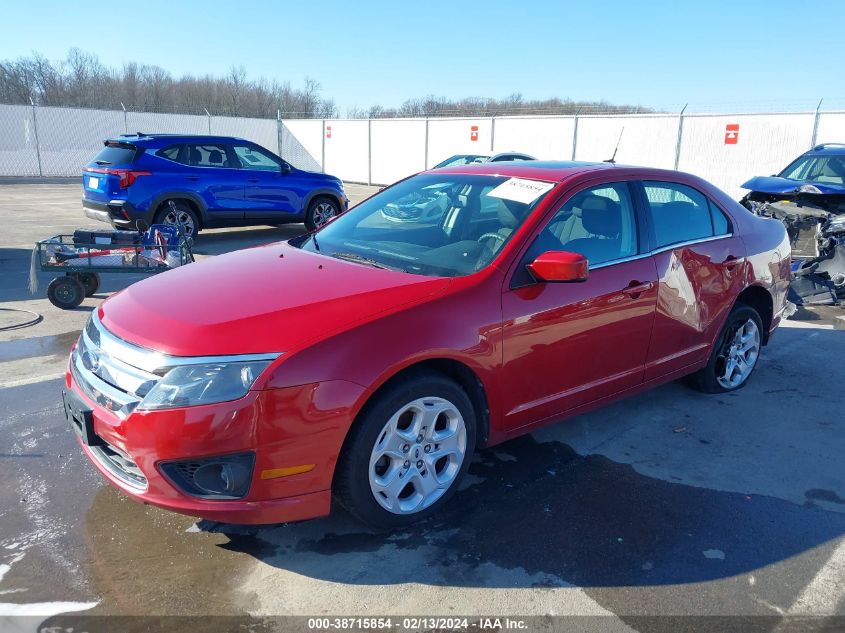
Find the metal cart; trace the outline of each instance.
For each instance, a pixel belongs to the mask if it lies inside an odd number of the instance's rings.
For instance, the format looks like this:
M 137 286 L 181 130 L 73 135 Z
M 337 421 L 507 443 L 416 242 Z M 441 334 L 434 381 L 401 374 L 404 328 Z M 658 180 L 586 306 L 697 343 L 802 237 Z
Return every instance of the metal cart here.
M 71 309 L 80 305 L 85 298 L 93 295 L 99 289 L 101 273 L 156 274 L 194 261 L 190 239 L 178 228 L 168 225 L 153 225 L 147 232 L 137 234 L 137 241 L 127 231 L 97 232 L 97 238 L 88 240 L 80 239 L 79 233 L 58 235 L 36 242 L 31 269 L 30 289 L 34 292 L 37 287 L 36 267 L 42 271 L 64 273 L 50 282 L 47 288 L 47 297 L 53 305 L 62 309 Z

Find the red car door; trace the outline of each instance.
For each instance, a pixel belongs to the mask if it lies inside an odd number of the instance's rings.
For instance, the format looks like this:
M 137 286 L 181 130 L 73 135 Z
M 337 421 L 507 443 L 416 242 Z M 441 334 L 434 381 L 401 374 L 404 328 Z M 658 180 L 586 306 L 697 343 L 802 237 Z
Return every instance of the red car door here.
M 707 196 L 695 189 L 678 183 L 647 181 L 642 183 L 642 193 L 647 207 L 650 235 L 659 282 L 653 337 L 646 364 L 645 379 L 658 378 L 704 361 L 725 317 L 742 287 L 742 269 L 746 252 L 742 239 L 733 235 L 728 218 Z
M 578 192 L 568 198 L 545 226 L 520 261 L 503 296 L 503 360 L 505 427 L 508 432 L 558 415 L 573 408 L 640 384 L 649 347 L 657 295 L 657 274 L 651 256 L 642 253 L 633 200 L 628 182 L 600 184 Z M 550 250 L 575 251 L 586 256 L 590 264 L 589 279 L 579 283 L 536 283 L 525 268 L 536 256 Z

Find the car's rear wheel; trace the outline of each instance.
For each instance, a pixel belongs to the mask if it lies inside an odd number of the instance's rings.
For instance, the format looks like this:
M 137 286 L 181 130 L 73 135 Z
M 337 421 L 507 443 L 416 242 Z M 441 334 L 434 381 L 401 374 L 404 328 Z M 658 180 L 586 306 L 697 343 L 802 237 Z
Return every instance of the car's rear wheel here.
M 739 303 L 731 311 L 711 353 L 707 365 L 691 377 L 692 385 L 705 393 L 722 393 L 736 390 L 746 385 L 758 362 L 762 346 L 762 336 L 763 330 L 761 318 L 757 311 L 746 305 Z
M 310 202 L 306 214 L 305 224 L 308 231 L 313 231 L 323 226 L 340 213 L 340 209 L 337 202 L 328 197 L 318 197 Z
M 469 464 L 470 455 L 475 445 L 476 431 L 475 415 L 471 402 L 462 388 L 446 377 L 435 373 L 420 373 L 390 387 L 378 395 L 364 410 L 347 438 L 338 466 L 335 482 L 335 496 L 340 503 L 363 522 L 379 528 L 401 527 L 418 521 L 437 511 L 455 491 Z
M 195 212 L 185 201 L 166 201 L 160 208 L 155 217 L 155 223 L 167 225 L 175 227 L 181 225 L 186 238 L 194 238 L 199 231 L 199 221 Z

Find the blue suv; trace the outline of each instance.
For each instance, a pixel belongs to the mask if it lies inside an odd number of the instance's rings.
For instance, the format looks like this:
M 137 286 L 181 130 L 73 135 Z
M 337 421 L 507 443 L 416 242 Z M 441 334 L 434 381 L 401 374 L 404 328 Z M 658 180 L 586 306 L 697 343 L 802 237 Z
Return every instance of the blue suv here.
M 138 222 L 181 225 L 189 237 L 204 228 L 304 222 L 309 230 L 314 230 L 348 208 L 348 200 L 340 179 L 329 175 L 297 169 L 273 153 L 250 141 L 232 137 L 137 133 L 106 140 L 103 148 L 83 172 L 83 210 L 88 217 L 110 223 L 117 228 L 139 228 Z

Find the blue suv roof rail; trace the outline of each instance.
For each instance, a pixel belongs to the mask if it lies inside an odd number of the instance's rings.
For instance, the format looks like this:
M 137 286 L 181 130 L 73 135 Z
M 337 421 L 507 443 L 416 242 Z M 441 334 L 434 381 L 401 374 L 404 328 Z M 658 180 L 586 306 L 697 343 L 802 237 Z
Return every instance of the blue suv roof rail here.
M 823 143 L 816 145 L 813 149 L 813 151 L 826 149 L 836 147 L 841 147 L 845 148 L 845 143 L 838 143 L 834 142 L 832 143 Z

